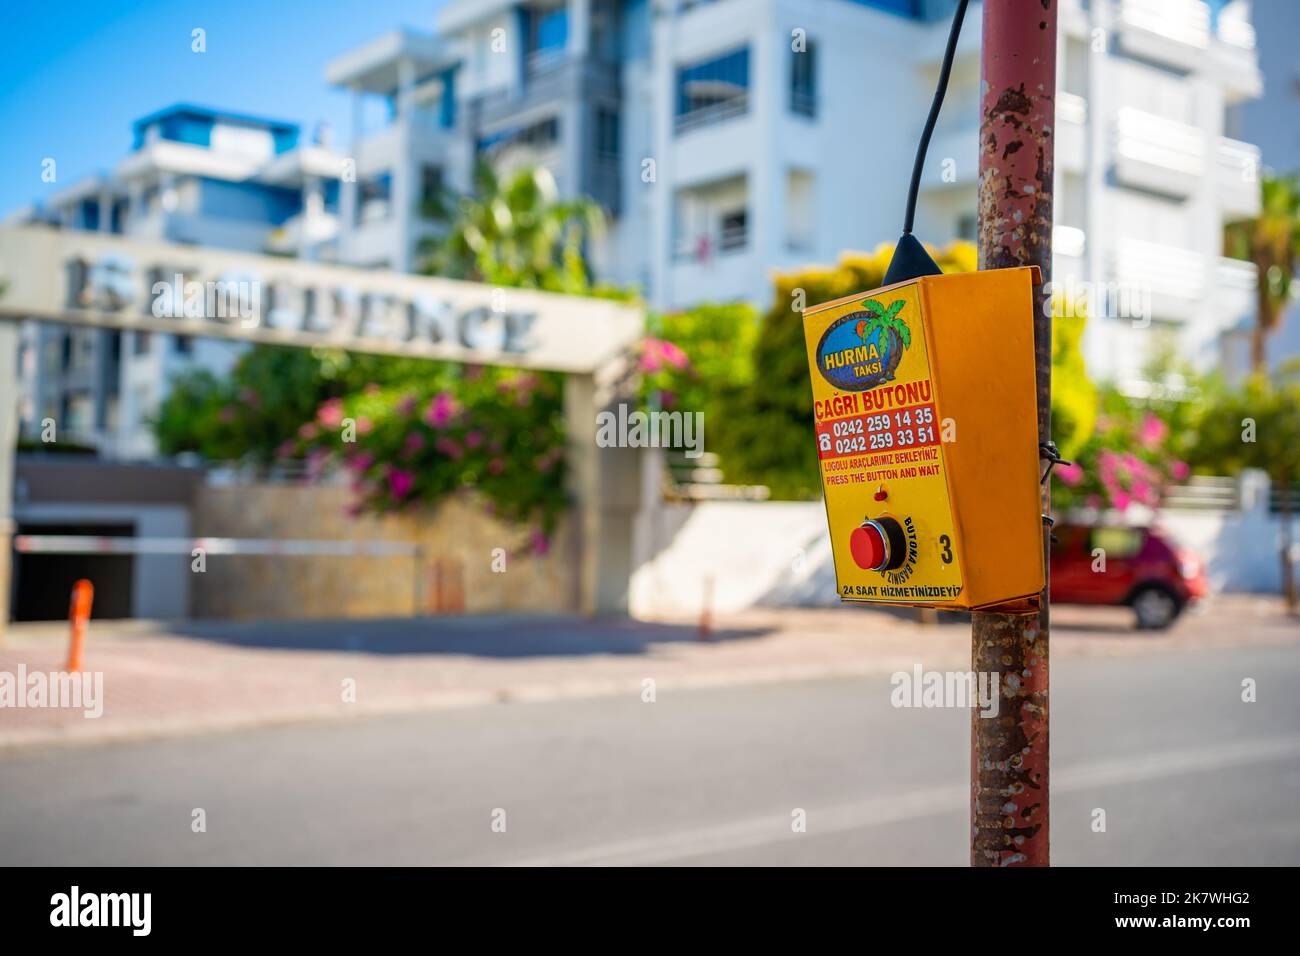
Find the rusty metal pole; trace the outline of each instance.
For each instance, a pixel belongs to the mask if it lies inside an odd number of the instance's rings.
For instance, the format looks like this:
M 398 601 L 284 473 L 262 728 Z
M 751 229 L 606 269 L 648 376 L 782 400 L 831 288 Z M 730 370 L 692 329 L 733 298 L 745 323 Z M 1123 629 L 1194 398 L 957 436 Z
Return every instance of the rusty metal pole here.
M 1056 84 L 1057 0 L 983 0 L 979 182 L 979 269 L 1036 265 L 1046 282 L 1050 281 Z M 983 718 L 972 709 L 972 769 L 971 774 L 972 866 L 1046 866 L 1049 862 L 1049 755 L 1048 602 L 1045 588 L 1035 608 L 1006 606 L 972 613 L 972 671 L 1001 673 L 1002 699 L 997 717 Z M 1039 442 L 1050 441 L 1051 313 L 1043 285 L 1034 290 L 1034 334 Z M 1042 513 L 1050 514 L 1049 483 L 1043 484 Z M 1045 522 L 1043 546 L 1045 567 L 1049 532 Z

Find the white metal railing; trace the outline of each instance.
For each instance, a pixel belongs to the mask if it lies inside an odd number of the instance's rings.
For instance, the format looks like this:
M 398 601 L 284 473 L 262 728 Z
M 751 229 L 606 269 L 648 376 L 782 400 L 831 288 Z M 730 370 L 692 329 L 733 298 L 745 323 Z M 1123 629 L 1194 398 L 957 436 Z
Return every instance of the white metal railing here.
M 704 261 L 714 254 L 735 252 L 746 248 L 748 244 L 748 230 L 746 226 L 739 226 L 689 237 L 679 237 L 674 243 L 673 258 L 678 261 Z
M 748 109 L 748 93 L 730 97 L 725 100 L 694 109 L 688 112 L 677 116 L 675 122 L 675 132 L 679 134 L 723 122 L 745 114 Z
M 525 75 L 530 78 L 536 77 L 557 69 L 565 61 L 565 52 L 563 48 L 556 47 L 536 50 L 528 53 L 525 58 Z
M 1183 510 L 1236 510 L 1240 508 L 1242 499 L 1239 480 L 1229 477 L 1207 476 L 1192 476 L 1182 483 L 1166 488 L 1163 505 L 1167 508 Z

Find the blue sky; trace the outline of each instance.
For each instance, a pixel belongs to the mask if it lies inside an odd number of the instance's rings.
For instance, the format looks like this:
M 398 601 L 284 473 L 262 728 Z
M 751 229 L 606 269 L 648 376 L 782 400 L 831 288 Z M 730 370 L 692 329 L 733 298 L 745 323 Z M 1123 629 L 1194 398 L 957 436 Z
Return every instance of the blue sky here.
M 324 64 L 351 47 L 401 25 L 432 33 L 439 0 L 155 0 L 66 0 L 58 5 L 7 3 L 0 43 L 0 217 L 93 173 L 108 170 L 131 148 L 131 121 L 174 102 L 188 102 L 301 123 L 306 137 L 321 119 L 333 124 L 337 143 L 345 143 L 351 119 L 348 95 L 325 86 Z M 57 183 L 41 182 L 41 162 L 46 156 L 57 159 Z M 206 30 L 207 53 L 191 52 L 191 30 Z

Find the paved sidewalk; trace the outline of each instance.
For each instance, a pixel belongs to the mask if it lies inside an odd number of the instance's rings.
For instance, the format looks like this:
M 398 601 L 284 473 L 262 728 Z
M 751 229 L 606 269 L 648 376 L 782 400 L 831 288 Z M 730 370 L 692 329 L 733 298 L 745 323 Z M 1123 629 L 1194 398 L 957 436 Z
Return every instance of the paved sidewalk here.
M 0 708 L 0 750 L 190 733 L 271 723 L 516 701 L 642 693 L 645 681 L 653 679 L 656 694 L 691 687 L 798 680 L 908 670 L 918 663 L 928 669 L 962 669 L 969 664 L 969 625 L 959 619 L 922 627 L 908 615 L 849 607 L 823 610 L 761 609 L 721 618 L 710 641 L 700 641 L 694 622 L 596 621 L 555 617 L 499 616 L 353 621 L 243 622 L 91 622 L 85 654 L 86 669 L 103 674 L 103 715 L 93 719 L 71 708 Z M 1054 608 L 1053 656 L 1171 653 L 1194 646 L 1300 642 L 1300 621 L 1286 618 L 1276 598 L 1233 596 L 1216 599 L 1161 635 L 1135 631 L 1125 609 Z M 0 645 L 0 672 L 59 672 L 66 658 L 66 623 L 15 625 Z M 344 701 L 345 689 L 355 686 L 355 702 Z

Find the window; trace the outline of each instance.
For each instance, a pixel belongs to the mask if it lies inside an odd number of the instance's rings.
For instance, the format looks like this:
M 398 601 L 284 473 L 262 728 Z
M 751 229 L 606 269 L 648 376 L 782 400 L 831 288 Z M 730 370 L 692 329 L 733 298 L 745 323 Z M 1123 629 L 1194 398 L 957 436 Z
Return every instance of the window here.
M 480 139 L 477 144 L 477 152 L 484 154 L 494 155 L 516 146 L 521 146 L 544 150 L 559 141 L 559 118 L 552 117 L 525 127 L 513 127 L 490 134 Z
M 786 178 L 786 207 L 785 211 L 786 247 L 793 251 L 809 251 L 816 246 L 816 202 L 815 175 L 812 171 L 800 169 L 789 169 Z
M 151 333 L 146 331 L 137 331 L 133 333 L 133 354 L 138 356 L 148 354 L 150 349 L 150 337 Z
M 606 107 L 599 107 L 596 112 L 596 156 L 598 160 L 606 162 L 617 162 L 619 155 L 619 115 L 617 111 Z
M 191 355 L 193 352 L 193 340 L 191 336 L 187 335 L 175 335 L 173 338 L 174 352 L 179 355 Z
M 726 55 L 678 70 L 676 97 L 676 128 L 679 133 L 698 126 L 713 124 L 744 113 L 747 109 L 747 97 L 749 81 L 749 48 L 742 48 Z
M 421 168 L 421 202 L 426 203 L 439 199 L 443 191 L 443 171 L 441 166 L 428 164 L 423 164 Z
M 976 215 L 972 214 L 964 214 L 957 220 L 956 234 L 958 239 L 974 242 L 978 240 L 978 223 Z
M 362 180 L 357 183 L 357 197 L 356 212 L 358 224 L 382 220 L 388 218 L 391 189 L 391 173 L 385 173 Z
M 723 251 L 730 251 L 744 248 L 747 243 L 747 212 L 744 208 L 724 213 L 719 219 L 719 249 Z
M 533 76 L 557 65 L 562 59 L 568 36 L 568 14 L 565 5 L 531 8 L 526 7 L 521 10 L 523 31 L 525 42 L 524 67 L 526 76 Z
M 804 49 L 791 51 L 790 94 L 790 109 L 792 113 L 812 118 L 816 117 L 816 44 L 811 40 L 807 40 Z

